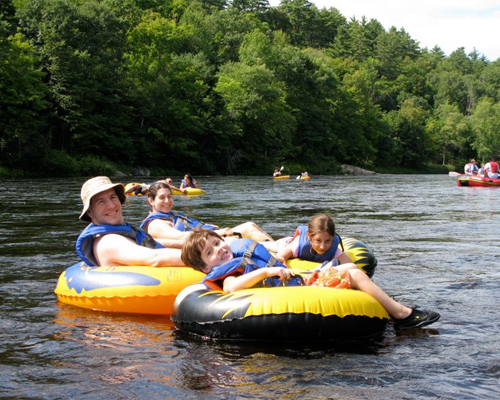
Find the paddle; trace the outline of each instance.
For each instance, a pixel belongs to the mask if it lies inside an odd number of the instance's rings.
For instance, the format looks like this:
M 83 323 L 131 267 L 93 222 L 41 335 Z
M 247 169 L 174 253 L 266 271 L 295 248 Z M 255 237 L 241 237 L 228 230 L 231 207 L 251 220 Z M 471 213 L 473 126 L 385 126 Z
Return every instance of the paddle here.
M 464 174 L 457 173 L 459 172 L 451 171 L 449 172 L 449 176 L 450 176 L 454 177 L 459 176 Z

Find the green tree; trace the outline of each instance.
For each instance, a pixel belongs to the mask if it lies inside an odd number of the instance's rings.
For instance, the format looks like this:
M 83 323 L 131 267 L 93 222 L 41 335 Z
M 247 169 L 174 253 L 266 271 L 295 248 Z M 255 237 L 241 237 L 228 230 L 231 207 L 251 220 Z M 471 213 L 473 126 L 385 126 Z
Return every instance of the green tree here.
M 205 160 L 200 144 L 207 131 L 207 121 L 210 115 L 209 88 L 207 81 L 211 80 L 212 70 L 203 54 L 184 53 L 185 45 L 190 39 L 193 30 L 187 25 L 178 25 L 174 20 L 165 18 L 156 13 L 147 13 L 136 27 L 129 32 L 128 39 L 129 50 L 125 55 L 127 72 L 133 100 L 137 107 L 137 146 L 148 156 L 144 164 L 159 165 L 166 167 L 190 165 L 194 171 Z
M 328 9 L 320 9 L 317 18 L 317 23 L 313 30 L 313 39 L 314 47 L 325 49 L 329 48 L 334 43 L 340 29 L 346 25 L 346 18 L 340 14 L 338 10 L 334 8 Z
M 2 0 L 0 3 L 0 21 L 3 21 L 5 24 L 2 29 L 2 33 L 5 29 L 5 33 L 14 34 L 16 30 L 17 21 L 15 17 L 15 8 L 12 0 Z
M 286 102 L 292 111 L 297 124 L 292 139 L 292 151 L 289 155 L 293 160 L 307 164 L 315 164 L 319 171 L 324 171 L 336 164 L 335 154 L 336 150 L 335 145 L 338 133 L 334 127 L 335 123 L 335 115 L 331 109 L 331 102 L 336 96 L 339 91 L 339 80 L 326 65 L 321 63 L 324 59 L 321 51 L 309 49 L 301 50 L 287 42 L 286 37 L 279 33 L 275 33 L 270 51 L 261 54 L 261 57 L 269 68 L 275 73 L 277 79 L 285 85 L 286 95 Z M 314 61 L 317 56 L 318 62 Z
M 434 111 L 434 115 L 426 121 L 428 131 L 432 140 L 431 143 L 437 147 L 437 151 L 440 155 L 442 165 L 449 163 L 450 154 L 455 153 L 464 146 L 464 140 L 469 131 L 468 124 L 466 118 L 458 109 L 457 105 L 442 104 Z
M 99 1 L 89 0 L 84 2 L 60 0 L 29 1 L 20 12 L 23 23 L 22 28 L 36 47 L 48 74 L 47 79 L 51 97 L 53 110 L 57 119 L 51 123 L 59 128 L 53 144 L 55 148 L 64 149 L 72 153 L 89 154 L 106 157 L 116 160 L 135 159 L 129 128 L 131 124 L 129 119 L 130 111 L 124 97 L 122 66 L 122 58 L 125 42 L 125 33 L 129 25 L 127 8 L 123 3 L 119 6 L 112 0 Z
M 363 61 L 375 55 L 375 48 L 377 37 L 385 32 L 383 26 L 377 21 L 373 19 L 369 21 L 364 17 L 359 21 L 354 18 L 346 25 L 339 28 L 338 33 L 330 50 L 330 54 L 334 57 L 343 58 L 349 57 L 359 61 Z
M 479 79 L 484 82 L 485 86 L 485 91 L 484 95 L 491 98 L 496 102 L 500 102 L 500 60 L 490 63 L 485 67 L 480 76 Z
M 386 33 L 380 33 L 377 37 L 374 52 L 378 60 L 380 60 L 380 65 L 379 70 L 381 75 L 384 76 L 391 81 L 395 80 L 401 73 L 403 68 L 403 64 L 406 59 L 416 59 L 419 54 L 419 50 L 417 42 L 411 38 L 409 34 L 404 29 L 400 31 L 393 27 Z
M 438 65 L 436 69 L 430 76 L 430 82 L 436 88 L 435 105 L 450 103 L 458 105 L 460 111 L 464 114 L 470 114 L 478 100 L 488 89 L 479 78 L 486 67 L 486 61 L 475 53 L 470 56 L 466 55 L 463 48 L 459 48 L 448 57 L 442 60 Z
M 256 29 L 266 30 L 265 24 L 257 18 L 255 14 L 241 11 L 234 7 L 229 8 L 212 14 L 202 14 L 194 4 L 187 12 L 182 22 L 193 27 L 192 51 L 203 51 L 209 59 L 211 63 L 216 67 L 230 61 L 237 62 L 239 55 L 239 49 L 246 34 Z
M 44 113 L 48 105 L 46 101 L 47 89 L 43 81 L 44 75 L 39 60 L 35 55 L 33 47 L 26 42 L 22 34 L 18 33 L 13 36 L 7 36 L 11 30 L 9 25 L 5 20 L 0 20 L 0 51 L 2 58 L 0 65 L 0 165 L 12 168 L 20 168 L 26 170 L 39 170 L 48 151 L 50 143 L 50 139 L 46 129 Z
M 283 155 L 283 150 L 290 141 L 289 134 L 294 124 L 294 120 L 285 102 L 285 93 L 283 85 L 276 79 L 273 73 L 263 65 L 248 65 L 242 62 L 226 64 L 221 68 L 215 90 L 221 96 L 224 101 L 227 118 L 231 120 L 239 134 L 239 138 L 233 136 L 231 144 L 227 143 L 229 173 L 239 172 L 256 173 L 264 167 L 270 169 L 277 162 L 279 155 Z
M 285 32 L 289 35 L 292 44 L 302 47 L 311 46 L 315 46 L 314 35 L 315 29 L 318 29 L 319 13 L 317 8 L 309 0 L 282 0 L 280 4 L 279 9 L 287 15 L 290 22 L 290 30 Z
M 263 13 L 267 12 L 270 6 L 268 0 L 232 0 L 231 5 L 241 11 L 251 12 L 258 13 Z
M 427 112 L 425 109 L 425 105 L 419 104 L 418 99 L 409 98 L 403 101 L 399 110 L 390 112 L 386 114 L 385 118 L 390 127 L 392 136 L 395 146 L 394 156 L 398 157 L 394 159 L 394 164 L 406 167 L 418 169 L 422 168 L 428 160 L 428 147 L 430 143 L 425 127 L 425 123 L 427 118 Z
M 362 63 L 351 61 L 347 71 L 344 76 L 343 81 L 345 87 L 344 102 L 338 111 L 338 120 L 344 122 L 340 132 L 344 132 L 341 143 L 344 150 L 344 161 L 366 166 L 385 165 L 392 156 L 392 150 L 391 142 L 388 138 L 388 132 L 382 121 L 382 117 L 378 103 L 385 88 L 385 82 L 379 79 L 378 70 L 381 61 L 371 58 Z
M 489 98 L 482 98 L 479 102 L 471 114 L 470 119 L 471 127 L 475 135 L 475 137 L 472 143 L 472 148 L 476 150 L 479 158 L 483 161 L 488 161 L 491 156 L 498 156 L 500 153 L 500 103 L 495 103 Z

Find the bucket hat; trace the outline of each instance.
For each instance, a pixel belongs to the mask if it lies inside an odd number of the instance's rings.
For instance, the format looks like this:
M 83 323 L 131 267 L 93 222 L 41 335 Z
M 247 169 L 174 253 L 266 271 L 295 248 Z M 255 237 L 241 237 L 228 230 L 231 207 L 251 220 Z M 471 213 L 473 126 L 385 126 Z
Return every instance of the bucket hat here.
M 126 199 L 125 190 L 123 184 L 119 183 L 112 183 L 108 177 L 104 176 L 99 176 L 90 179 L 85 182 L 82 187 L 81 192 L 81 198 L 83 205 L 83 210 L 79 218 L 79 219 L 83 221 L 90 222 L 91 220 L 87 213 L 90 206 L 91 199 L 96 195 L 112 188 L 114 188 L 122 205 Z

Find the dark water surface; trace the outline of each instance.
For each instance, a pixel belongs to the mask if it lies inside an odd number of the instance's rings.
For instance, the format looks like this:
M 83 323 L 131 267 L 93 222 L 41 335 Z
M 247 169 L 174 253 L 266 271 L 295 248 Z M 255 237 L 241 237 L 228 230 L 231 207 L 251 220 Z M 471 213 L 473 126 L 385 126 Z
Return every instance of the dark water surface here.
M 211 342 L 178 333 L 167 317 L 136 316 L 94 312 L 58 303 L 53 292 L 59 273 L 77 261 L 73 245 L 84 224 L 77 220 L 82 206 L 78 195 L 84 179 L 0 180 L 0 397 L 31 399 L 195 399 L 269 398 L 334 399 L 496 399 L 500 397 L 500 188 L 459 188 L 449 176 L 382 175 L 363 177 L 314 177 L 309 181 L 273 181 L 267 177 L 199 177 L 199 182 L 208 195 L 192 198 L 176 197 L 176 208 L 222 226 L 233 226 L 247 220 L 254 220 L 275 237 L 291 234 L 298 223 L 306 223 L 315 212 L 329 212 L 334 216 L 340 235 L 360 238 L 372 248 L 379 261 L 374 280 L 399 302 L 439 311 L 442 316 L 440 321 L 426 329 L 396 334 L 389 324 L 383 338 L 369 342 L 338 342 L 319 345 Z M 130 197 L 124 210 L 127 221 L 138 224 L 147 213 L 147 199 Z

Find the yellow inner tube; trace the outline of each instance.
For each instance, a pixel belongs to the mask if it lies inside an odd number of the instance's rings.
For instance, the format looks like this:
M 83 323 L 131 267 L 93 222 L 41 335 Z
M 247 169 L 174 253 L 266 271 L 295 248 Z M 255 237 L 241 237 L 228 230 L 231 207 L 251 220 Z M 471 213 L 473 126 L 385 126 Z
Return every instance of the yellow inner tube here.
M 168 267 L 156 268 L 144 266 L 106 267 L 87 267 L 82 261 L 68 268 L 60 275 L 55 290 L 58 300 L 63 303 L 85 308 L 103 311 L 149 314 L 171 315 L 175 298 L 179 292 L 187 286 L 201 281 L 204 275 L 200 272 L 186 267 Z
M 207 193 L 203 190 L 199 188 L 186 188 L 185 190 L 187 191 L 186 195 L 191 196 L 203 195 Z M 172 194 L 177 195 L 184 195 L 184 192 L 180 190 L 174 189 L 172 189 Z

